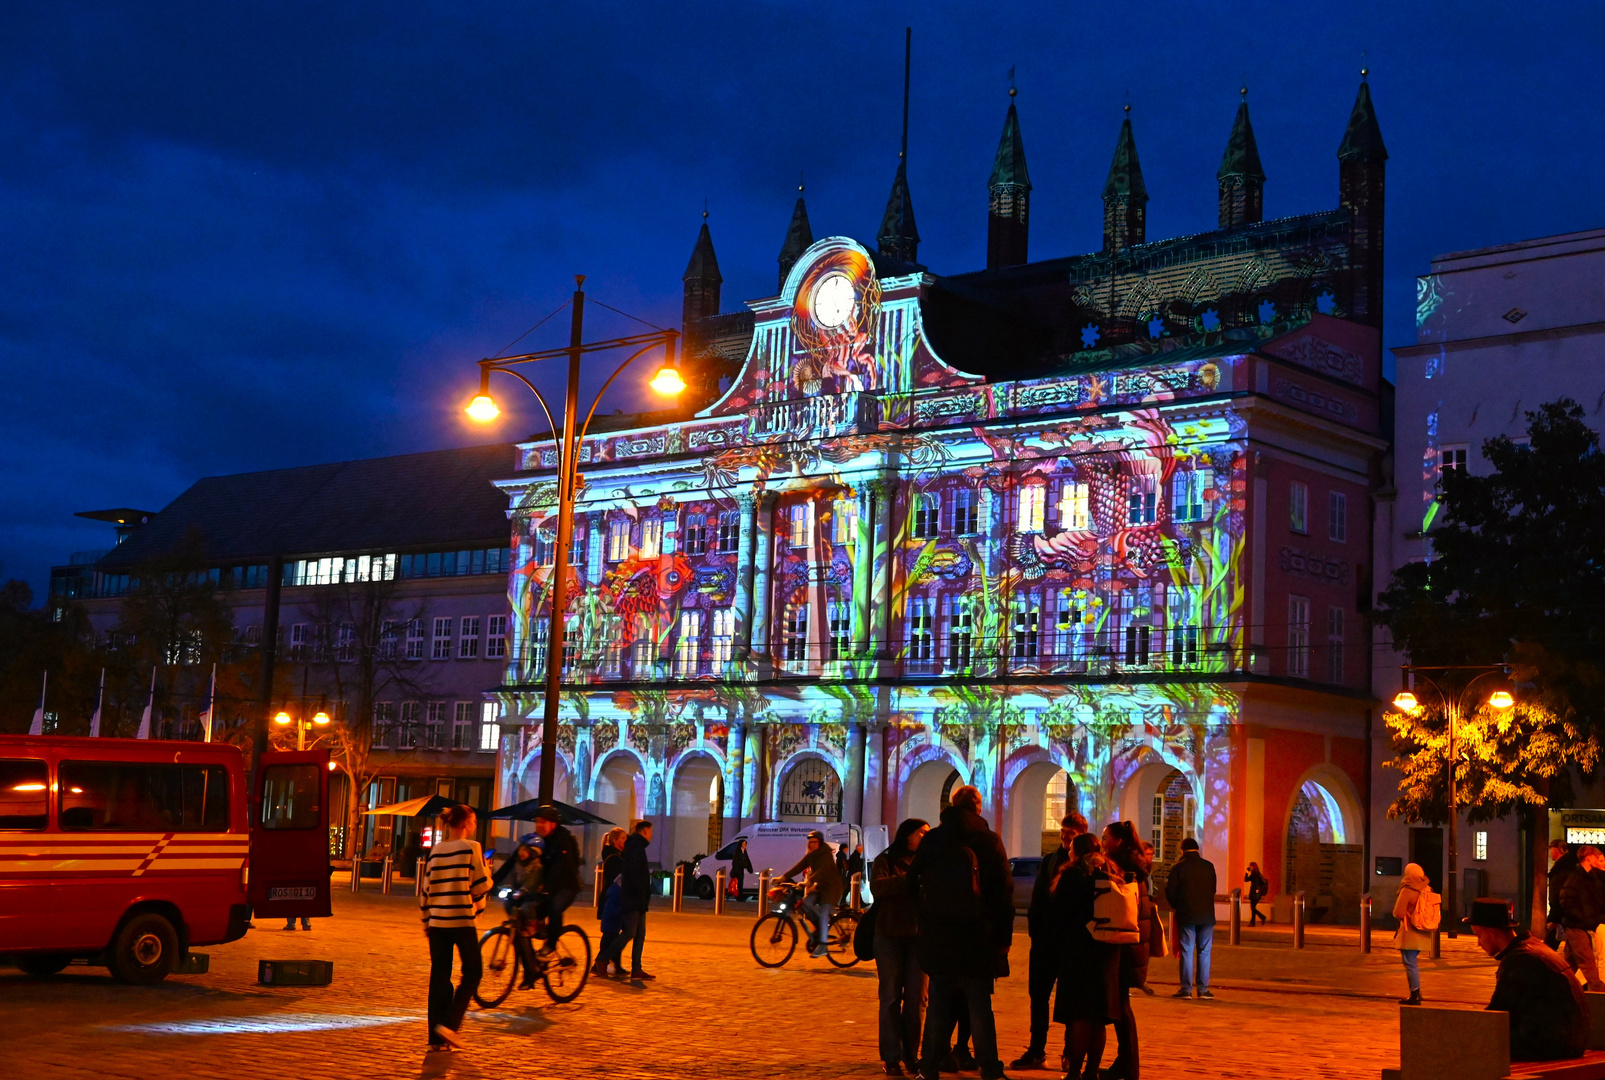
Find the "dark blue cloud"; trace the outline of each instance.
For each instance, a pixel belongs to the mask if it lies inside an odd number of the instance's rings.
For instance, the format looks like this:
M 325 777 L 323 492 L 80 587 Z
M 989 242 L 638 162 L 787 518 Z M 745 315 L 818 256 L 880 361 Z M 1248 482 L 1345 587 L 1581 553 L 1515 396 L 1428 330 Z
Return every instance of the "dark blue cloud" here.
M 1014 65 L 1034 191 L 1031 251 L 1041 258 L 1099 245 L 1099 193 L 1128 91 L 1150 194 L 1149 236 L 1188 234 L 1214 226 L 1214 173 L 1245 76 L 1274 217 L 1335 204 L 1337 146 L 1364 51 L 1389 152 L 1387 342 L 1412 340 L 1413 277 L 1435 253 L 1599 225 L 1605 14 L 1580 4 L 1206 3 L 1102 5 L 889 4 L 332 4 L 328 2 L 9 5 L 0 15 L 0 571 L 42 587 L 48 565 L 105 537 L 71 511 L 113 505 L 160 507 L 198 476 L 482 441 L 459 417 L 475 358 L 492 353 L 565 300 L 578 271 L 596 298 L 665 326 L 678 321 L 680 278 L 706 198 L 730 308 L 774 290 L 776 259 L 802 170 L 815 234 L 873 235 L 897 161 L 903 25 L 916 27 L 910 174 L 927 263 L 941 273 L 983 263 L 985 185 Z M 592 307 L 594 333 L 628 332 L 635 326 Z M 530 348 L 564 340 L 562 316 L 528 339 Z M 494 435 L 508 437 L 535 424 L 525 407 Z M 630 387 L 606 408 L 645 401 Z

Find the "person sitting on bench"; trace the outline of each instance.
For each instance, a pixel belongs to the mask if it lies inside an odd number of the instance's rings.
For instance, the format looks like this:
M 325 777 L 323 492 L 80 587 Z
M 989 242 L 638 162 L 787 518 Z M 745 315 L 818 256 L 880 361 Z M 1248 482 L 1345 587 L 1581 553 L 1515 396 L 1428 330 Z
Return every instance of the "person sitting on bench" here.
M 1487 1008 L 1510 1013 L 1510 1057 L 1513 1062 L 1556 1060 L 1583 1057 L 1590 1035 L 1587 1001 L 1566 963 L 1553 951 L 1514 926 L 1507 901 L 1495 898 L 1474 899 L 1469 920 L 1482 950 L 1499 961 L 1494 993 Z

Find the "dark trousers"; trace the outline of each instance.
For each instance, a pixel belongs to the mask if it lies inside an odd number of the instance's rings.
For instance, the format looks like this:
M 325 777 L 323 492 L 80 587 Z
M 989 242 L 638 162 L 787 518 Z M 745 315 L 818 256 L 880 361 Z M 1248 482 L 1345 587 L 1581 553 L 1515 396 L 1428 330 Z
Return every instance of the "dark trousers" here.
M 882 1062 L 917 1062 L 919 1056 L 923 1006 L 925 1001 L 926 979 L 917 959 L 915 938 L 894 938 L 876 934 L 873 945 L 878 979 L 879 1001 L 879 1051 Z
M 431 961 L 428 997 L 428 1039 L 431 1044 L 443 1045 L 443 1041 L 435 1034 L 435 1028 L 442 1025 L 454 1031 L 459 1029 L 473 993 L 479 983 L 482 973 L 482 964 L 476 927 L 427 929 Z M 459 954 L 462 978 L 454 993 L 451 980 L 454 950 Z
M 633 942 L 631 972 L 642 970 L 642 954 L 646 931 L 646 911 L 624 911 L 622 915 L 622 924 L 620 933 L 611 959 L 622 969 L 624 944 Z
M 579 893 L 577 889 L 560 889 L 551 893 L 547 900 L 545 925 L 543 930 L 548 948 L 554 943 L 562 930 L 564 915 Z
M 1040 943 L 1033 939 L 1029 955 L 1028 989 L 1030 1001 L 1030 1037 L 1029 1050 L 1045 1052 L 1051 1016 L 1051 998 L 1058 980 L 1060 962 L 1055 947 L 1045 940 Z
M 965 1009 L 970 1020 L 974 1056 L 983 1079 L 1002 1076 L 1002 1067 L 997 1050 L 997 1037 L 992 1004 L 993 980 L 932 975 L 929 979 L 928 987 L 930 1003 L 922 1040 L 920 1068 L 929 1075 L 936 1076 L 942 1059 L 948 1052 L 950 1039 L 960 1009 Z
M 1259 909 L 1259 905 L 1262 899 L 1259 895 L 1251 894 L 1249 899 L 1251 914 L 1251 919 L 1250 924 L 1252 928 L 1257 922 L 1263 922 L 1268 923 L 1268 919 Z

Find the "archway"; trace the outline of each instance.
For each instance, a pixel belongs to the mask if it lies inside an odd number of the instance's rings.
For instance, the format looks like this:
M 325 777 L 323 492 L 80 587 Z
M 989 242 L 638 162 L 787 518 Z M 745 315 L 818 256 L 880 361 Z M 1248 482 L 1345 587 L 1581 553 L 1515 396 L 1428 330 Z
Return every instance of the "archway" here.
M 644 801 L 644 773 L 640 763 L 632 754 L 624 751 L 616 751 L 603 759 L 597 771 L 593 786 L 592 807 L 595 813 L 628 830 L 641 815 L 641 807 Z
M 796 758 L 783 775 L 777 789 L 776 819 L 780 821 L 813 822 L 838 822 L 842 820 L 843 788 L 839 774 L 827 760 L 815 755 Z
M 537 798 L 539 792 L 540 778 L 540 752 L 536 751 L 525 760 L 519 778 L 519 790 L 518 801 Z M 573 802 L 571 774 L 566 761 L 559 754 L 556 760 L 554 773 L 553 796 L 557 801 Z
M 675 771 L 669 802 L 670 834 L 665 854 L 670 865 L 715 851 L 719 848 L 723 794 L 721 772 L 715 760 L 705 753 L 693 753 L 682 759 Z
M 1172 765 L 1162 761 L 1151 761 L 1137 770 L 1127 781 L 1120 802 L 1119 819 L 1133 821 L 1140 838 L 1152 844 L 1154 851 L 1153 889 L 1162 890 L 1170 867 L 1179 859 L 1181 842 L 1188 838 L 1196 839 L 1197 805 L 1196 795 L 1187 777 Z
M 1288 895 L 1304 892 L 1311 921 L 1350 924 L 1358 922 L 1360 898 L 1364 888 L 1363 845 L 1359 841 L 1360 817 L 1357 802 L 1345 777 L 1329 769 L 1312 770 L 1294 792 L 1289 811 L 1285 845 L 1284 882 Z
M 1067 772 L 1052 761 L 1035 761 L 1023 768 L 1011 786 L 1006 806 L 1004 843 L 1007 851 L 1022 856 L 1045 854 L 1059 848 L 1060 821 L 1067 813 L 1079 809 L 1078 793 Z
M 950 803 L 951 792 L 964 782 L 961 774 L 951 761 L 945 758 L 924 761 L 912 770 L 902 785 L 899 794 L 899 821 L 912 817 L 925 820 L 933 826 L 937 823 L 940 814 Z

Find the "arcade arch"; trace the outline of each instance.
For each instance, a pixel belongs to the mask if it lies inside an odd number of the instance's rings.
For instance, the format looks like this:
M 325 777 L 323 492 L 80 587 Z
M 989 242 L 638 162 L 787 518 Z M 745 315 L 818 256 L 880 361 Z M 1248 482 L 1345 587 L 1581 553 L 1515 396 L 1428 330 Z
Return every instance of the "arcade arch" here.
M 827 759 L 817 753 L 805 753 L 792 758 L 781 773 L 775 789 L 775 820 L 782 821 L 828 823 L 841 821 L 843 809 L 843 787 L 839 773 Z
M 1052 761 L 1036 761 L 1022 769 L 1011 786 L 1006 804 L 1004 841 L 1007 852 L 1025 857 L 1058 849 L 1060 822 L 1064 815 L 1079 808 L 1079 795 L 1067 772 Z
M 964 783 L 962 775 L 946 757 L 923 762 L 915 767 L 901 786 L 899 794 L 899 821 L 914 817 L 924 819 L 933 826 L 937 823 L 940 814 L 950 803 L 951 792 Z
M 1284 882 L 1287 893 L 1305 892 L 1311 921 L 1346 923 L 1358 922 L 1360 898 L 1364 888 L 1363 846 L 1361 840 L 1362 821 L 1358 799 L 1347 777 L 1334 768 L 1323 766 L 1308 772 L 1291 797 L 1285 836 Z
M 670 865 L 718 850 L 721 841 L 723 790 L 722 775 L 718 764 L 711 755 L 697 751 L 682 758 L 675 771 L 669 802 L 669 836 L 665 852 Z

